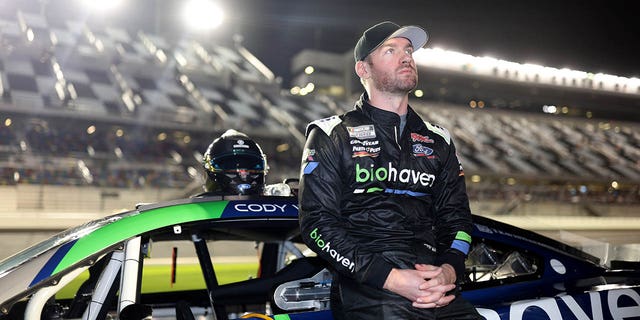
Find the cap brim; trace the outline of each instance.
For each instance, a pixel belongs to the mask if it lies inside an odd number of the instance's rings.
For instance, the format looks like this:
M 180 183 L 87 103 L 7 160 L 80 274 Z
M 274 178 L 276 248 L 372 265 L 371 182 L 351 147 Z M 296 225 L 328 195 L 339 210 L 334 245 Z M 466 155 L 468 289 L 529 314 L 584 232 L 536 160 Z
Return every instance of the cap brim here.
M 404 26 L 391 34 L 387 39 L 402 37 L 408 39 L 411 43 L 415 50 L 422 48 L 426 43 L 428 39 L 428 35 L 425 30 L 419 27 L 415 26 Z

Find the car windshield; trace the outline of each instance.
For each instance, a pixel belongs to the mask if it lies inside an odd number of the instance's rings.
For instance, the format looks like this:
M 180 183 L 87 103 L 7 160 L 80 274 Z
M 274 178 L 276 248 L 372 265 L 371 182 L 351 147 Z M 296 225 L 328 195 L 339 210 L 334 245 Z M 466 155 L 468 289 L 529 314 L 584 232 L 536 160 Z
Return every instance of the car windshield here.
M 35 258 L 47 251 L 51 249 L 79 238 L 87 234 L 100 227 L 118 220 L 126 216 L 137 213 L 137 211 L 130 211 L 125 213 L 115 215 L 89 222 L 80 226 L 69 229 L 55 235 L 47 239 L 13 255 L 0 262 L 0 278 L 4 277 L 10 271 L 26 262 Z
M 638 242 L 628 239 L 622 239 L 617 242 L 610 242 L 599 240 L 597 236 L 587 237 L 571 231 L 560 230 L 558 231 L 540 232 L 540 233 L 584 252 L 600 259 L 600 264 L 606 266 L 610 266 L 612 261 L 616 260 L 627 261 L 640 261 L 640 244 L 636 243 L 625 243 L 629 241 Z

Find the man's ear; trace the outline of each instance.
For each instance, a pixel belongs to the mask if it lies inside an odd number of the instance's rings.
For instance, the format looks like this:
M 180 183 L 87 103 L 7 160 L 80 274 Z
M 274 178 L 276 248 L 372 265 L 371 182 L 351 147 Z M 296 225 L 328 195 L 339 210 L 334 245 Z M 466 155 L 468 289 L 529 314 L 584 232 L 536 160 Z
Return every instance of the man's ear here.
M 368 76 L 368 67 L 366 62 L 364 61 L 357 61 L 355 65 L 355 71 L 357 75 L 361 78 L 367 78 Z

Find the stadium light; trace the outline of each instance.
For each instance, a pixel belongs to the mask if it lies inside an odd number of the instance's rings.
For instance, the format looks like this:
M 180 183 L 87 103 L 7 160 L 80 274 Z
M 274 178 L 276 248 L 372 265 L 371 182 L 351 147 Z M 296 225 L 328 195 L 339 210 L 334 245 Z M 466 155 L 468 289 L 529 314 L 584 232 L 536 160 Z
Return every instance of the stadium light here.
M 221 25 L 224 19 L 224 13 L 220 6 L 213 2 L 208 0 L 190 0 L 186 5 L 183 12 L 185 21 L 189 27 L 195 30 L 205 31 L 214 29 Z
M 276 151 L 280 153 L 288 151 L 290 149 L 290 145 L 287 143 L 282 143 L 284 144 L 280 144 L 276 147 Z
M 542 109 L 544 113 L 553 114 L 557 112 L 557 107 L 554 105 L 544 105 L 542 108 Z
M 28 42 L 33 42 L 33 41 L 35 37 L 35 35 L 32 29 L 30 27 L 27 31 L 27 38 Z
M 414 54 L 414 59 L 417 65 L 448 70 L 460 71 L 478 75 L 503 78 L 514 81 L 534 82 L 569 87 L 580 87 L 588 89 L 601 90 L 636 95 L 640 94 L 640 79 L 634 76 L 630 78 L 602 73 L 593 73 L 565 68 L 557 68 L 528 63 L 523 64 L 504 60 L 488 56 L 479 57 L 435 47 L 417 50 Z
M 306 89 L 308 92 L 312 92 L 315 88 L 315 87 L 314 83 L 310 82 L 308 83 L 307 84 L 304 89 Z
M 187 168 L 187 172 L 188 174 L 191 178 L 195 178 L 199 176 L 199 174 L 198 170 L 193 167 L 194 166 L 190 166 Z
M 580 193 L 585 194 L 588 192 L 588 187 L 584 185 L 580 185 L 579 189 Z

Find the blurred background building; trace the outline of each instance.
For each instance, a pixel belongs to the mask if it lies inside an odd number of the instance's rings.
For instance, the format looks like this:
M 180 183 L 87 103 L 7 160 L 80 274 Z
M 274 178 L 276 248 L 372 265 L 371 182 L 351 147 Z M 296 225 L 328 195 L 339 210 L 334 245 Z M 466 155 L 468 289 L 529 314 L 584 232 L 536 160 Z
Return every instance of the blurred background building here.
M 12 244 L 0 259 L 52 233 L 141 203 L 181 198 L 200 192 L 202 181 L 201 157 L 211 140 L 230 128 L 246 132 L 260 143 L 269 159 L 269 184 L 298 176 L 306 123 L 348 110 L 362 90 L 353 71 L 352 45 L 366 23 L 349 27 L 349 32 L 331 33 L 333 28 L 348 28 L 335 21 L 325 29 L 315 27 L 304 34 L 314 42 L 300 51 L 281 44 L 288 40 L 296 42 L 297 33 L 283 31 L 266 36 L 250 28 L 262 25 L 267 32 L 289 25 L 292 15 L 250 17 L 247 8 L 284 10 L 278 1 L 242 1 L 222 3 L 238 17 L 221 20 L 209 3 L 186 16 L 191 23 L 204 11 L 205 29 L 195 31 L 176 26 L 186 1 L 130 1 L 113 8 L 90 8 L 85 5 L 114 4 L 118 1 L 41 0 L 10 1 L 0 3 L 0 237 Z M 639 242 L 637 218 L 640 214 L 640 78 L 520 62 L 442 49 L 429 46 L 415 53 L 421 80 L 409 103 L 428 121 L 444 126 L 452 133 L 465 171 L 473 211 L 561 238 L 560 230 L 573 230 L 575 237 L 592 237 L 604 242 Z M 285 70 L 274 60 L 287 58 Z M 327 37 L 334 47 L 320 48 Z

